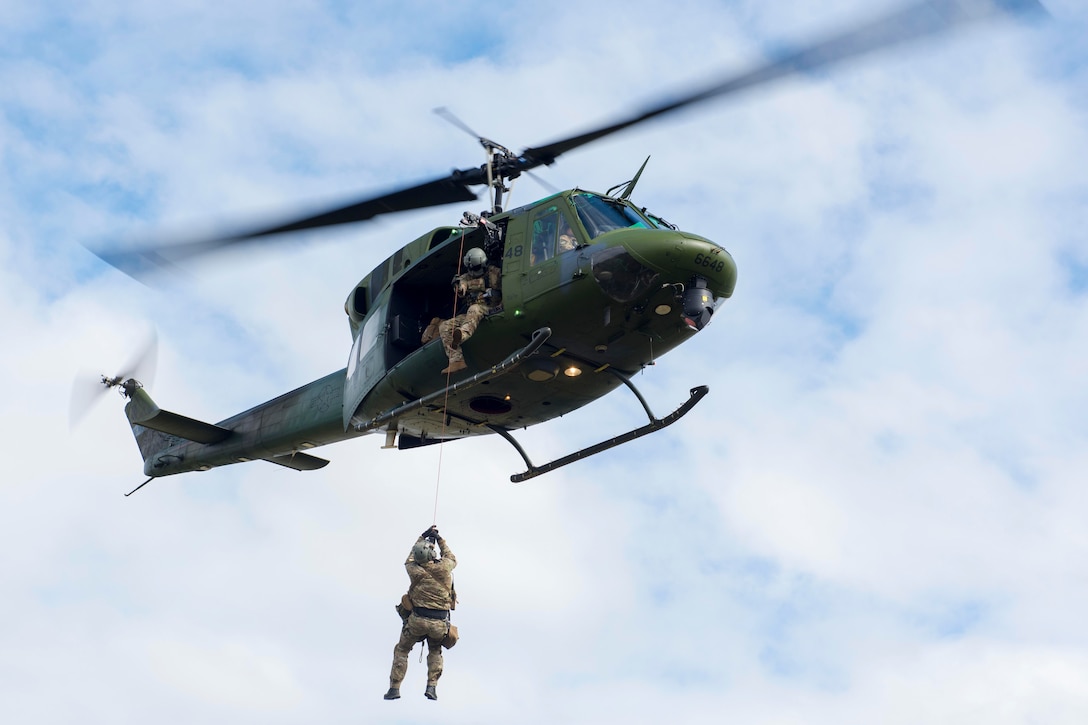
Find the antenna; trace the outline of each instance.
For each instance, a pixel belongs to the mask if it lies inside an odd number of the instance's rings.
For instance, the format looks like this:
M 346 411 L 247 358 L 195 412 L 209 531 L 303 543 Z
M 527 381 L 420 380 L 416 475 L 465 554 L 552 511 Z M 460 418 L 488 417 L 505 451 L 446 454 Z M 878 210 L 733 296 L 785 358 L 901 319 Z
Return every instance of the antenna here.
M 650 156 L 647 157 L 635 175 L 631 180 L 618 184 L 607 190 L 606 195 L 611 196 L 613 191 L 626 187 L 623 192 L 618 198 L 622 200 L 627 200 L 633 191 L 643 171 L 648 163 Z

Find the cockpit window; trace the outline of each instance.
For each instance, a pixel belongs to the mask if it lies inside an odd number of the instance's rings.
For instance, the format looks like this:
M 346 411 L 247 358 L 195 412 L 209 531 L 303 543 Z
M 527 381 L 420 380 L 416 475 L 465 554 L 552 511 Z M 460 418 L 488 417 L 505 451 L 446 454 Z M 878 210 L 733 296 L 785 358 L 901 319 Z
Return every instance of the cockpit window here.
M 583 245 L 579 241 L 578 236 L 565 216 L 554 205 L 549 207 L 535 217 L 533 221 L 532 232 L 532 242 L 530 248 L 530 265 L 534 266 L 555 257 L 557 253 L 561 254 L 575 249 Z
M 592 239 L 610 231 L 634 227 L 649 228 L 650 226 L 635 210 L 619 201 L 611 200 L 589 193 L 579 193 L 572 196 L 574 206 L 583 225 Z

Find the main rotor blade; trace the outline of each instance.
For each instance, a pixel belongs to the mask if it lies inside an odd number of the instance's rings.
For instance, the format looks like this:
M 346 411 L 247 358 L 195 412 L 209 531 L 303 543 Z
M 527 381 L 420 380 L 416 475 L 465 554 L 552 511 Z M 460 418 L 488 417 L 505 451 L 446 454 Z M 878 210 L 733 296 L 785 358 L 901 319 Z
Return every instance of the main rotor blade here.
M 293 231 L 298 231 L 362 221 L 384 214 L 443 205 L 454 202 L 475 200 L 477 196 L 460 180 L 461 172 L 455 172 L 451 176 L 445 177 L 330 210 L 322 213 L 267 228 L 225 238 L 220 242 L 229 243 Z
M 641 123 L 696 104 L 774 82 L 785 77 L 820 69 L 891 47 L 952 31 L 964 26 L 1004 16 L 1045 17 L 1047 13 L 1037 0 L 923 0 L 906 6 L 849 31 L 838 34 L 715 83 L 699 91 L 653 106 L 631 117 L 550 144 L 528 148 L 516 157 L 506 157 L 498 165 L 452 171 L 450 175 L 314 214 L 238 234 L 198 241 L 122 250 L 91 250 L 106 262 L 135 277 L 214 250 L 274 235 L 367 220 L 385 214 L 475 200 L 476 196 L 468 187 L 489 184 L 489 170 L 509 180 L 531 169 L 553 163 L 561 154 Z M 459 118 L 454 122 L 475 135 Z M 480 142 L 502 149 L 481 136 Z
M 181 261 L 216 250 L 268 236 L 368 220 L 379 215 L 473 200 L 478 198 L 467 186 L 478 183 L 474 168 L 464 171 L 454 171 L 451 175 L 297 219 L 237 234 L 205 240 L 118 250 L 91 250 L 99 257 L 119 270 L 137 278 L 144 273 L 170 267 Z
M 939 34 L 982 21 L 1006 16 L 1045 17 L 1047 12 L 1037 0 L 925 0 L 901 8 L 849 31 L 837 34 L 819 42 L 725 79 L 690 95 L 652 107 L 637 115 L 585 133 L 538 147 L 526 149 L 521 158 L 528 162 L 523 168 L 549 165 L 561 154 L 604 137 L 685 107 L 773 82 L 788 76 L 824 68 L 877 51 Z

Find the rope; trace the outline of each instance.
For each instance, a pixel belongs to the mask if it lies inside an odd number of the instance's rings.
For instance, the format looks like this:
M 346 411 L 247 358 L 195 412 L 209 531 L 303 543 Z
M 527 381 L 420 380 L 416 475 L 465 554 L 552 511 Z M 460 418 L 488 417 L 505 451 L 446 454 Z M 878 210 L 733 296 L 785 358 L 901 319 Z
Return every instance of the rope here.
M 436 476 L 434 503 L 432 518 L 432 525 L 437 525 L 437 516 L 442 470 L 443 453 L 448 407 L 448 401 L 449 389 L 452 372 L 447 372 L 446 383 L 446 392 L 443 399 L 442 416 L 442 423 L 439 444 L 439 457 Z M 463 257 L 465 233 L 461 235 L 457 264 L 457 275 L 461 275 L 461 261 Z M 453 291 L 453 302 L 451 319 L 456 317 L 458 296 L 458 291 L 455 287 Z

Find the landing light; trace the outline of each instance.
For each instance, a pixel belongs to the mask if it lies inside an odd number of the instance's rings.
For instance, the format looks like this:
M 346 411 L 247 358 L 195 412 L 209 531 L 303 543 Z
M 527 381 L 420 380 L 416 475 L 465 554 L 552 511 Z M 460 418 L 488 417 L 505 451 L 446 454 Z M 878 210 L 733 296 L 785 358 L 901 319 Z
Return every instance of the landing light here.
M 579 376 L 582 372 L 582 370 L 576 366 L 572 365 L 564 370 L 564 374 L 569 377 L 575 377 Z
M 539 359 L 531 360 L 526 363 L 526 370 L 524 374 L 527 379 L 536 382 L 546 382 L 555 378 L 558 373 L 558 365 L 552 360 Z

